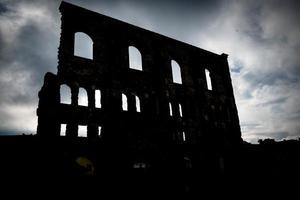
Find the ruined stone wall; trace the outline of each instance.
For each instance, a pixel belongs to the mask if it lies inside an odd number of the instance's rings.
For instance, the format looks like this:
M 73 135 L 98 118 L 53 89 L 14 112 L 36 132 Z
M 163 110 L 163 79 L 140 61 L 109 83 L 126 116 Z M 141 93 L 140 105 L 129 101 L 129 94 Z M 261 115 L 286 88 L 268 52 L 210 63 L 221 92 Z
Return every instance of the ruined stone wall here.
M 66 124 L 66 137 L 78 137 L 78 125 L 87 125 L 87 138 L 98 139 L 111 144 L 122 145 L 138 149 L 159 149 L 170 144 L 211 145 L 216 148 L 226 145 L 234 145 L 242 142 L 238 117 L 226 54 L 219 55 L 181 42 L 135 26 L 102 15 L 67 3 L 63 2 L 60 7 L 61 16 L 61 35 L 58 55 L 59 61 L 57 75 L 46 73 L 44 85 L 39 94 L 38 123 L 37 133 L 42 136 L 60 136 L 61 124 Z M 75 34 L 79 32 L 84 33 L 90 37 L 93 43 L 93 59 L 84 58 L 74 55 Z M 129 49 L 130 45 L 139 50 L 142 58 L 142 70 L 138 70 L 129 68 Z M 71 105 L 60 103 L 60 88 L 63 84 L 71 89 Z M 171 60 L 179 63 L 182 80 L 182 84 L 173 82 Z M 85 88 L 88 98 L 88 106 L 78 106 L 78 94 L 79 88 Z M 95 108 L 95 90 L 101 90 L 101 108 Z M 128 104 L 128 110 L 122 110 L 122 94 L 126 95 Z M 208 89 L 205 69 L 210 72 L 212 90 Z M 140 112 L 136 104 L 137 96 L 140 102 Z M 99 139 L 99 130 L 101 126 L 101 134 Z M 170 114 L 170 104 L 172 108 L 172 114 Z

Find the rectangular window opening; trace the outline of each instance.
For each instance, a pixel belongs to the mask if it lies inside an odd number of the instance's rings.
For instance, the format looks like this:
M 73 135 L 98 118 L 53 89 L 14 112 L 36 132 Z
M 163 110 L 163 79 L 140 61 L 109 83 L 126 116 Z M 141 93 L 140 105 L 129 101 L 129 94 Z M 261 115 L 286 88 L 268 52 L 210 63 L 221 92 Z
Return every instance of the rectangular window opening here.
M 87 125 L 79 125 L 78 128 L 78 137 L 87 137 Z
M 98 137 L 102 137 L 101 136 L 102 127 L 100 126 L 98 126 Z
M 137 112 L 141 112 L 140 103 L 140 101 L 138 97 L 136 96 L 135 95 L 136 105 L 136 110 Z
M 95 90 L 95 107 L 97 108 L 101 108 L 101 94 L 100 90 Z
M 124 94 L 122 94 L 122 110 L 124 111 L 128 111 L 128 107 L 127 96 Z
M 182 114 L 182 107 L 180 103 L 179 106 L 179 111 L 180 117 L 184 116 Z
M 66 136 L 66 126 L 68 125 L 64 124 L 61 124 L 60 131 L 60 136 Z
M 173 116 L 172 105 L 173 104 L 169 103 L 169 112 L 170 116 Z
M 209 70 L 205 69 L 205 74 L 206 78 L 207 88 L 208 90 L 212 90 L 212 86 L 210 74 Z

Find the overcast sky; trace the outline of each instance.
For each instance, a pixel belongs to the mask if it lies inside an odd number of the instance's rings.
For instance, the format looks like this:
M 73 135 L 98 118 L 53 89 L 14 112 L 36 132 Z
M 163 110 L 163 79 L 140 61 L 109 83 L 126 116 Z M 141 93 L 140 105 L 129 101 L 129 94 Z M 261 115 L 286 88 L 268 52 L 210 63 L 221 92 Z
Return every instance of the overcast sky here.
M 300 22 L 300 1 L 264 0 L 241 1 L 227 0 L 192 1 L 169 0 L 165 1 L 146 0 L 142 1 L 134 0 L 123 1 L 119 0 L 87 0 L 83 1 L 75 0 L 69 0 L 69 2 L 176 39 L 219 54 L 224 53 L 229 54 L 229 61 L 235 96 L 238 108 L 243 140 L 254 142 L 263 138 L 273 138 L 277 140 L 296 138 L 300 137 Z M 35 133 L 37 124 L 36 110 L 38 101 L 38 92 L 42 85 L 44 74 L 49 71 L 55 73 L 57 72 L 57 49 L 59 44 L 60 26 L 60 14 L 58 10 L 60 1 L 32 0 L 0 0 L 0 134 L 10 134 Z

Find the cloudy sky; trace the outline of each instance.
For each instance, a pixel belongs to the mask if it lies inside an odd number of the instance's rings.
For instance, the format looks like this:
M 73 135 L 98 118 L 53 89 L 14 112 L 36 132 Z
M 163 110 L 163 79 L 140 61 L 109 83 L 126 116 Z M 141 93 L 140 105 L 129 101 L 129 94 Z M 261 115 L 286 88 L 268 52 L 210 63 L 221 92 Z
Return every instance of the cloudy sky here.
M 273 138 L 277 140 L 296 138 L 300 137 L 300 15 L 300 1 L 265 0 L 239 1 L 232 0 L 186 1 L 174 0 L 159 1 L 151 0 L 127 0 L 89 0 L 82 1 L 76 0 L 67 1 L 89 9 L 182 41 L 219 54 L 228 53 L 234 90 L 239 113 L 243 140 L 254 142 L 263 138 Z M 43 77 L 47 71 L 57 73 L 57 49 L 59 44 L 60 24 L 60 14 L 58 10 L 60 0 L 0 0 L 0 135 L 8 134 L 35 133 L 37 122 L 36 111 L 38 100 L 38 92 L 42 85 Z

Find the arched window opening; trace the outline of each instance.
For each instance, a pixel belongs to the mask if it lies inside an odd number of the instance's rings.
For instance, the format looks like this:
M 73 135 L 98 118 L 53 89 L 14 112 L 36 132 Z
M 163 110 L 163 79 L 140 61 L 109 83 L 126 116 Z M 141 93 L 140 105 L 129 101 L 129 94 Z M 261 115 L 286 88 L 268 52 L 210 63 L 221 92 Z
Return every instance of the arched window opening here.
M 124 94 L 122 94 L 122 107 L 123 111 L 128 111 L 128 105 L 127 96 Z
M 78 128 L 78 137 L 87 137 L 87 125 L 79 125 Z
M 182 84 L 182 82 L 181 69 L 179 65 L 176 61 L 172 60 L 171 63 L 172 70 L 172 74 L 173 82 L 175 83 Z
M 138 70 L 142 71 L 143 70 L 142 67 L 142 57 L 140 51 L 136 48 L 132 46 L 129 46 L 129 68 Z
M 74 55 L 77 56 L 90 59 L 93 59 L 93 42 L 91 38 L 86 34 L 82 32 L 76 32 L 75 34 L 74 51 Z
M 172 105 L 169 101 L 169 112 L 170 116 L 173 116 Z
M 88 106 L 88 100 L 87 91 L 83 88 L 79 88 L 78 99 L 78 105 L 84 106 Z
M 184 116 L 182 114 L 182 107 L 180 103 L 179 106 L 179 113 L 180 117 Z
M 208 90 L 212 90 L 212 86 L 210 74 L 209 70 L 205 69 L 205 74 L 206 78 L 207 88 Z
M 140 100 L 138 96 L 135 96 L 136 106 L 136 110 L 137 112 L 141 112 L 140 104 Z
M 95 90 L 95 107 L 97 108 L 101 108 L 101 91 L 99 90 Z
M 66 136 L 66 124 L 61 124 L 60 129 L 60 136 Z
M 65 84 L 64 84 L 60 86 L 60 103 L 69 104 L 71 104 L 71 89 Z

